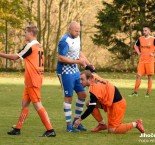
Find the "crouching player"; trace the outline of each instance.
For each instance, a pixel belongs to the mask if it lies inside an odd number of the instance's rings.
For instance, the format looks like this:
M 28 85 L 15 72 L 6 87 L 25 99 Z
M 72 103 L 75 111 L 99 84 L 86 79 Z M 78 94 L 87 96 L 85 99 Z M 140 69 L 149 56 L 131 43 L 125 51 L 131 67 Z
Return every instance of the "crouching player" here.
M 92 132 L 96 132 L 101 130 L 108 129 L 108 132 L 111 133 L 117 134 L 120 133 L 125 133 L 132 129 L 132 128 L 136 128 L 142 133 L 144 133 L 144 129 L 143 125 L 142 120 L 138 119 L 137 121 L 125 124 L 122 123 L 123 118 L 125 113 L 126 106 L 126 102 L 124 98 L 121 95 L 118 89 L 112 84 L 106 80 L 103 79 L 95 74 L 92 74 L 90 71 L 86 70 L 82 72 L 81 71 L 80 77 L 81 83 L 83 87 L 89 86 L 90 97 L 90 101 L 87 109 L 80 118 L 75 121 L 74 126 L 74 127 L 78 127 L 78 126 L 81 122 L 84 119 L 92 113 L 93 117 L 99 122 L 99 124 L 96 128 L 92 130 Z M 100 107 L 102 108 L 107 112 L 108 124 L 108 128 L 105 124 L 98 108 Z

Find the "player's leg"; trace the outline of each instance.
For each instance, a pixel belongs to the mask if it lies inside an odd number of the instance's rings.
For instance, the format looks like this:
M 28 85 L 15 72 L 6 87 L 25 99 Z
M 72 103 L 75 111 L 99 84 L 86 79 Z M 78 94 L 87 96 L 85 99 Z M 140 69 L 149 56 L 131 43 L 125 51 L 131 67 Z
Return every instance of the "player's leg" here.
M 134 91 L 134 93 L 138 93 L 138 91 L 141 81 L 141 76 L 137 74 L 136 79 Z
M 41 120 L 47 131 L 45 131 L 45 133 L 41 136 L 44 137 L 55 137 L 56 135 L 56 134 L 51 123 L 47 112 L 46 111 L 46 110 L 43 105 L 42 106 L 41 99 L 40 88 L 31 87 L 33 88 L 29 88 L 29 95 L 34 107 L 36 110 Z
M 135 122 L 123 124 L 121 124 L 116 128 L 110 128 L 108 129 L 109 133 L 120 134 L 125 133 L 134 128 L 136 128 L 142 133 L 144 133 L 145 132 L 143 124 L 141 119 L 139 119 Z
M 139 63 L 137 68 L 137 72 L 135 85 L 134 92 L 130 95 L 128 96 L 138 96 L 138 92 L 141 82 L 141 76 L 145 74 L 145 68 L 144 63 Z
M 136 120 L 138 121 L 124 124 L 122 122 L 125 112 L 126 107 L 126 103 L 125 99 L 122 99 L 122 100 L 116 103 L 115 103 L 110 107 L 108 107 L 108 132 L 111 133 L 118 134 L 125 133 L 134 128 L 136 128 L 142 133 L 144 133 L 144 128 L 141 120 Z
M 100 112 L 99 108 L 103 109 L 102 105 L 98 102 L 97 103 L 97 104 L 92 113 L 92 115 L 98 123 L 97 127 L 96 127 L 90 131 L 93 132 L 97 132 L 102 130 L 106 130 L 107 129 L 107 125 L 106 125 L 104 120 Z M 87 107 L 89 104 L 89 100 L 86 104 Z
M 146 65 L 146 73 L 148 76 L 148 86 L 147 91 L 145 97 L 149 97 L 151 91 L 152 85 L 152 75 L 154 75 L 154 63 L 149 63 L 147 64 Z
M 29 108 L 30 100 L 28 96 L 27 89 L 24 89 L 23 97 L 22 102 L 22 109 L 20 115 L 18 119 L 18 121 L 14 129 L 14 126 L 12 130 L 7 133 L 10 135 L 19 135 L 20 134 L 20 130 L 22 127 L 27 117 L 29 112 Z
M 152 86 L 152 75 L 148 75 L 148 86 L 147 91 L 145 97 L 149 97 L 150 95 L 151 90 Z
M 61 85 L 63 92 L 64 97 L 64 101 L 63 105 L 65 118 L 67 126 L 66 131 L 69 132 L 79 132 L 79 130 L 78 130 L 74 128 L 73 129 L 72 121 L 71 116 L 72 118 L 72 112 L 71 108 L 72 106 L 72 102 L 73 90 L 74 76 L 72 75 L 65 75 L 67 74 L 61 75 L 59 73 L 58 77 L 61 84 Z
M 76 104 L 75 113 L 73 124 L 74 124 L 75 120 L 79 118 L 81 116 L 85 102 L 86 97 L 86 93 L 85 88 L 83 88 L 80 82 L 80 73 L 78 73 L 80 72 L 76 73 L 76 76 L 74 84 L 74 89 L 77 94 Z M 77 129 L 81 130 L 82 131 L 86 131 L 87 129 L 81 124 L 80 124 Z

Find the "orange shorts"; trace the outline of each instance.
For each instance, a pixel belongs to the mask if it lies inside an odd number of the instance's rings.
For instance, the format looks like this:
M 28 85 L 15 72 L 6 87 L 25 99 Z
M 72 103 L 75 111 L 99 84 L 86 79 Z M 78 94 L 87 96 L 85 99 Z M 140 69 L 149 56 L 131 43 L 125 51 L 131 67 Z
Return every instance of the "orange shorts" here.
M 112 106 L 108 107 L 107 108 L 108 125 L 108 128 L 117 128 L 121 124 L 125 113 L 126 107 L 126 100 L 123 98 L 122 100 L 112 104 Z
M 34 103 L 36 102 L 40 102 L 41 99 L 40 88 L 32 87 L 28 88 L 24 88 L 23 99 L 23 100 L 30 101 Z
M 154 75 L 154 62 L 152 63 L 139 63 L 137 69 L 137 74 L 141 76 L 146 75 Z

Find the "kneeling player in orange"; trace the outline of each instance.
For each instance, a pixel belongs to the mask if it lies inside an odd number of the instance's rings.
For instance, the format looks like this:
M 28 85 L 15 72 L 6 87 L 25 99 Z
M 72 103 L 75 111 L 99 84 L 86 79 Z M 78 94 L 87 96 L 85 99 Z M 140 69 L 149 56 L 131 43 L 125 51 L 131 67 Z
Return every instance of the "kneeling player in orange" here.
M 132 129 L 132 128 L 136 128 L 142 133 L 144 133 L 144 128 L 142 122 L 142 120 L 138 119 L 137 121 L 125 124 L 122 123 L 123 118 L 125 113 L 126 106 L 126 102 L 124 98 L 121 95 L 118 89 L 112 84 L 106 80 L 102 79 L 102 78 L 95 74 L 93 74 L 89 71 L 83 71 L 85 72 L 81 72 L 80 79 L 81 77 L 81 83 L 83 87 L 89 86 L 90 97 L 90 101 L 87 109 L 79 119 L 77 120 L 76 121 L 74 125 L 75 127 L 79 127 L 78 126 L 82 120 L 92 113 L 92 114 L 94 117 L 99 123 L 99 125 L 91 132 L 96 132 L 101 130 L 108 129 L 108 132 L 117 134 L 118 133 L 124 133 Z M 102 108 L 103 109 L 107 112 L 108 122 L 108 128 L 105 124 L 98 108 Z
M 51 124 L 47 113 L 41 102 L 41 98 L 40 91 L 42 84 L 43 75 L 44 71 L 44 60 L 43 49 L 42 47 L 36 39 L 37 34 L 38 30 L 36 26 L 29 26 L 25 28 L 25 40 L 29 42 L 24 46 L 22 50 L 15 54 L 8 54 L 0 53 L 0 57 L 6 58 L 8 59 L 15 60 L 20 59 L 18 58 L 24 59 L 25 65 L 25 86 L 22 101 L 22 110 L 15 128 L 8 132 L 9 135 L 19 135 L 22 127 L 29 113 L 29 106 L 32 101 L 34 107 L 39 115 L 41 120 L 45 127 L 47 129 L 42 136 L 45 137 L 53 137 L 57 136 Z

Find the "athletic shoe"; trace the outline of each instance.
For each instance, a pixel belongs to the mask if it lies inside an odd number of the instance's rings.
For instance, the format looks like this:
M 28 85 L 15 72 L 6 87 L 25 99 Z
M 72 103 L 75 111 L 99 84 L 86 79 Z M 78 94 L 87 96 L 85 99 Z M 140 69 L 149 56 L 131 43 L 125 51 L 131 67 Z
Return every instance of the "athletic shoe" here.
M 135 97 L 133 96 L 137 97 L 139 95 L 137 94 L 139 93 L 135 92 L 127 96 L 131 97 Z
M 79 129 L 81 131 L 87 131 L 87 128 L 86 128 L 80 123 L 78 127 L 76 128 Z
M 10 131 L 6 133 L 9 135 L 20 135 L 20 129 L 15 128 L 11 127 L 14 128 Z
M 141 119 L 139 119 L 136 121 L 137 125 L 136 128 L 142 133 L 144 133 L 145 132 L 143 124 Z
M 83 131 L 87 131 L 87 128 L 86 128 L 80 123 L 77 128 L 78 130 Z M 74 123 L 76 120 L 74 119 L 73 124 L 74 126 Z
M 67 128 L 66 131 L 69 132 L 73 132 L 76 133 L 81 131 L 77 129 L 75 128 L 74 128 L 72 124 L 67 124 Z
M 150 97 L 150 95 L 148 93 L 144 96 L 146 97 Z
M 102 130 L 106 130 L 107 129 L 107 125 L 105 124 L 98 124 L 98 126 L 90 131 L 93 132 L 98 132 Z
M 55 137 L 56 135 L 55 131 L 54 130 L 53 128 L 52 130 L 48 130 L 43 133 L 40 137 Z

